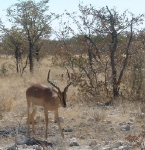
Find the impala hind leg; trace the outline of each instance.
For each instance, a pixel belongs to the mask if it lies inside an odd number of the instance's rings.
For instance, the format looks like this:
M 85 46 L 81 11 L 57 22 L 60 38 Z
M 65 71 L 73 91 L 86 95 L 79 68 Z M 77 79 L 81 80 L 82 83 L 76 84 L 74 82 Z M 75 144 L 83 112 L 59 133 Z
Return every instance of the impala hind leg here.
M 29 120 L 27 116 L 27 120 L 26 123 L 29 124 L 27 123 L 32 124 L 32 118 L 31 120 L 32 116 L 31 118 L 32 114 L 32 113 L 29 112 Z
M 27 133 L 28 131 L 28 136 L 30 136 L 30 108 L 31 107 L 27 106 L 27 120 L 28 130 Z
M 33 109 L 32 113 L 30 113 L 30 107 L 28 107 L 27 110 L 28 114 L 27 118 L 28 130 L 28 135 L 30 135 L 30 123 L 32 123 L 32 128 L 33 134 L 35 134 L 34 125 L 34 119 L 36 112 L 36 108 Z
M 62 137 L 64 138 L 64 135 L 61 127 L 59 118 L 58 114 L 58 110 L 56 110 L 54 111 L 55 117 L 55 119 L 58 125 L 59 129 L 60 132 Z
M 31 114 L 32 127 L 33 134 L 35 135 L 34 122 L 34 118 L 36 114 L 37 109 L 35 108 L 34 108 Z

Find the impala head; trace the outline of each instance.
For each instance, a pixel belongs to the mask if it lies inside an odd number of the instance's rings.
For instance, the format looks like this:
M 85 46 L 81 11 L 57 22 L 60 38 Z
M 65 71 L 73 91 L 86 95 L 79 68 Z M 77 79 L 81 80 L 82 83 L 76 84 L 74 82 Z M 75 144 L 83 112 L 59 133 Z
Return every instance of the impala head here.
M 64 89 L 63 92 L 61 91 L 59 87 L 54 84 L 54 83 L 49 80 L 50 70 L 49 70 L 47 79 L 48 83 L 50 83 L 56 90 L 57 88 L 58 93 L 58 97 L 60 100 L 61 105 L 62 107 L 66 107 L 66 100 L 67 94 L 66 94 L 68 90 L 68 88 L 72 83 L 72 81 L 69 74 L 68 69 L 67 71 L 69 79 L 69 81 L 67 85 Z
M 58 96 L 60 100 L 61 105 L 62 107 L 66 107 L 66 96 L 67 98 L 66 92 L 62 91 L 64 92 L 58 91 Z

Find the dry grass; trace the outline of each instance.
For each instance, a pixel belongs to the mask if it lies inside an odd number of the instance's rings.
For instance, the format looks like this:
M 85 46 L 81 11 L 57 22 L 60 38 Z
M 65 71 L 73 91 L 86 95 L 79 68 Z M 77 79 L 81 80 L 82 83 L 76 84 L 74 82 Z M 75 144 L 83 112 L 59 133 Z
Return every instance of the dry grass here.
M 65 121 L 62 126 L 65 128 L 74 128 L 73 132 L 64 135 L 68 138 L 75 137 L 80 138 L 80 142 L 85 142 L 82 140 L 99 139 L 100 143 L 105 140 L 111 140 L 110 137 L 111 135 L 112 140 L 116 138 L 119 139 L 125 139 L 125 135 L 121 132 L 121 134 L 115 126 L 120 122 L 128 122 L 130 119 L 135 117 L 137 121 L 133 125 L 141 127 L 144 123 L 145 117 L 141 115 L 140 109 L 141 105 L 140 103 L 135 103 L 119 100 L 115 101 L 115 107 L 107 108 L 102 106 L 102 107 L 97 106 L 94 104 L 88 105 L 79 100 L 79 96 L 76 94 L 78 89 L 71 86 L 68 91 L 68 106 L 66 109 L 60 108 L 60 115 L 65 117 Z M 66 80 L 61 81 L 61 74 L 67 71 L 64 68 L 56 66 L 52 66 L 51 62 L 51 58 L 44 59 L 40 62 L 35 64 L 35 70 L 33 75 L 27 71 L 21 76 L 15 73 L 15 66 L 14 59 L 10 57 L 6 58 L 1 56 L 0 60 L 0 64 L 6 64 L 5 66 L 7 70 L 7 75 L 1 74 L 0 75 L 0 128 L 21 123 L 21 125 L 26 125 L 26 115 L 27 117 L 26 108 L 26 103 L 25 92 L 28 87 L 33 83 L 41 83 L 45 85 L 48 85 L 46 78 L 47 78 L 47 72 L 51 67 L 51 80 L 55 81 L 62 89 L 66 84 Z M 38 118 L 36 123 L 38 128 L 44 128 L 44 115 L 41 111 L 37 113 Z M 8 143 L 11 141 L 10 138 L 5 138 L 3 143 Z M 49 113 L 50 120 L 54 119 L 53 113 Z M 110 130 L 110 128 L 116 130 L 114 134 Z M 54 128 L 52 124 L 50 124 L 50 128 Z M 140 130 L 138 128 L 137 132 Z M 52 132 L 51 130 L 48 131 Z M 43 136 L 44 134 L 42 131 Z

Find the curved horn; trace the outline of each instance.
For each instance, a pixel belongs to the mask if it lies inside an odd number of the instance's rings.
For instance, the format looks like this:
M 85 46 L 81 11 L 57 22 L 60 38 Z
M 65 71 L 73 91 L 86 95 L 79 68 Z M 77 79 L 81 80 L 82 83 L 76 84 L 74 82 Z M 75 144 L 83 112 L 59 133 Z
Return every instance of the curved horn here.
M 54 83 L 49 80 L 50 72 L 50 70 L 49 70 L 47 79 L 48 83 L 49 83 L 59 91 L 60 91 L 60 88 L 54 84 Z
M 69 73 L 68 69 L 65 67 L 66 68 L 69 80 L 68 84 L 67 85 L 64 89 L 64 92 L 66 92 L 68 88 L 72 83 L 72 80 Z
M 66 68 L 69 80 L 71 80 L 69 72 L 67 68 L 68 67 L 64 67 Z

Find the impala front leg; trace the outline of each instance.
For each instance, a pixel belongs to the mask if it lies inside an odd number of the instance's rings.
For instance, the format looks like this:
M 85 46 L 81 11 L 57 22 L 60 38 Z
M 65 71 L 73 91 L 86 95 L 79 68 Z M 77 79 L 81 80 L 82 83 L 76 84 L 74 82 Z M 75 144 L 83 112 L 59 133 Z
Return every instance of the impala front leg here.
M 46 109 L 44 108 L 45 119 L 46 125 L 45 137 L 47 140 L 47 136 L 48 124 L 48 109 Z
M 63 135 L 62 128 L 61 127 L 59 118 L 58 113 L 58 109 L 54 111 L 55 115 L 55 120 L 57 121 L 60 132 L 62 137 L 64 138 L 64 133 Z

